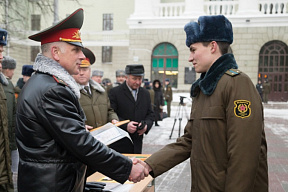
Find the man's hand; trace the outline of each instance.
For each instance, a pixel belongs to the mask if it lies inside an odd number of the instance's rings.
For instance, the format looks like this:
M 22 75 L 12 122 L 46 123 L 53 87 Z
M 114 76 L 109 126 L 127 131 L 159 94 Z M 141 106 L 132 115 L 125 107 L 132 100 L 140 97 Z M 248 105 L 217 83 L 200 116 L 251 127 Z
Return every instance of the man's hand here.
M 133 159 L 133 163 L 130 175 L 129 176 L 129 181 L 134 181 L 132 182 L 136 183 L 144 179 L 146 175 L 148 176 L 149 172 L 148 171 L 148 175 L 146 170 L 141 163 L 137 163 L 138 161 L 137 159 L 137 161 Z
M 93 129 L 93 127 L 88 125 L 85 125 L 86 132 L 87 131 L 88 131 L 92 129 Z
M 146 178 L 148 176 L 150 171 L 152 171 L 152 168 L 146 163 L 140 160 L 141 159 L 134 158 L 132 162 L 134 163 L 132 164 L 135 164 L 139 163 L 143 166 L 144 166 L 145 169 L 144 174 Z
M 145 133 L 147 129 L 147 125 L 142 129 L 137 131 L 137 132 L 139 135 L 143 135 Z
M 137 128 L 138 122 L 132 121 L 130 121 L 127 125 L 127 131 L 132 134 L 137 130 Z
M 117 124 L 115 123 L 120 122 L 118 120 L 114 119 L 110 122 L 113 124 Z

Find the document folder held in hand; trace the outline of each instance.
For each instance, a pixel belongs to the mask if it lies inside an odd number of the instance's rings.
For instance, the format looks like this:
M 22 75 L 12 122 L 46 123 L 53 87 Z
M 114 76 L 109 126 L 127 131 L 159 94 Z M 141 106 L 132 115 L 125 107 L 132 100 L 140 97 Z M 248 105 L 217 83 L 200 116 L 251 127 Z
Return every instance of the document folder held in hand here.
M 96 139 L 100 141 L 106 145 L 109 145 L 125 137 L 129 138 L 131 141 L 133 143 L 128 133 L 128 132 L 125 131 L 118 127 L 117 128 L 117 124 L 119 126 L 123 124 L 127 123 L 130 121 L 126 121 L 124 122 L 119 122 L 114 125 L 115 124 L 109 123 L 108 123 L 98 128 L 90 130 L 90 132 Z

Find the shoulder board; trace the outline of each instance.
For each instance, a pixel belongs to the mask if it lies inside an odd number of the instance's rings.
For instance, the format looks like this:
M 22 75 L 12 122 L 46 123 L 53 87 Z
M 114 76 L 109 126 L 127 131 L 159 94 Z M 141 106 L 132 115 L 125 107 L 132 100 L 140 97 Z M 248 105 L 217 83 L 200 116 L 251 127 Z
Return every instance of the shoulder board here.
M 240 74 L 242 72 L 240 70 L 236 69 L 230 69 L 225 72 L 225 73 L 230 76 L 232 76 L 232 77 Z
M 67 86 L 67 84 L 61 79 L 60 79 L 57 77 L 53 75 L 53 77 L 58 84 L 59 82 L 59 84 Z

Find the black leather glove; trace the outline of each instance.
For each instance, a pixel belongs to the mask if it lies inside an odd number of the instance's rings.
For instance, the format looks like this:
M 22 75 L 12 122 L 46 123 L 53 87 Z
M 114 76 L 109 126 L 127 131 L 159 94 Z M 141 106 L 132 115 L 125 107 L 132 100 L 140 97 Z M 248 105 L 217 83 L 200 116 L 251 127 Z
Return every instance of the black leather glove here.
M 108 190 L 104 190 L 104 188 L 106 185 L 105 183 L 99 182 L 87 182 L 85 186 L 84 192 L 109 192 Z

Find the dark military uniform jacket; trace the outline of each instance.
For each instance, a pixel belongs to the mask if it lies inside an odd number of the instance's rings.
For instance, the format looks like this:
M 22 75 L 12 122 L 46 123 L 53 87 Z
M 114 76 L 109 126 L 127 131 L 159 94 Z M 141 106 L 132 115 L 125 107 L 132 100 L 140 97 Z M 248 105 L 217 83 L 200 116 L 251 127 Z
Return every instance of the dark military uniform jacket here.
M 263 109 L 261 99 L 255 87 L 247 75 L 236 69 L 237 65 L 232 54 L 225 54 L 216 61 L 211 67 L 207 73 L 203 74 L 192 86 L 192 92 L 193 100 L 190 118 L 185 128 L 184 135 L 177 139 L 177 142 L 168 145 L 148 158 L 146 161 L 152 168 L 155 177 L 166 171 L 190 157 L 192 178 L 191 191 L 212 192 L 218 191 L 237 192 L 249 191 L 258 192 L 268 192 L 267 145 L 264 130 L 264 124 Z
M 264 82 L 263 87 L 263 93 L 265 94 L 269 94 L 271 90 L 271 84 L 268 82 Z
M 130 174 L 132 166 L 132 161 L 120 154 L 108 148 L 103 144 L 97 140 L 85 129 L 84 114 L 79 102 L 80 92 L 77 84 L 71 75 L 57 62 L 38 53 L 34 66 L 35 74 L 31 77 L 22 90 L 18 99 L 16 121 L 16 138 L 20 156 L 18 174 L 18 192 L 37 191 L 46 192 L 57 191 L 78 192 L 83 191 L 84 187 L 86 170 L 87 164 L 92 171 L 98 171 L 119 182 L 124 183 L 128 178 Z
M 171 102 L 173 99 L 173 95 L 172 88 L 170 84 L 168 84 L 165 89 L 164 95 L 165 99 L 167 102 Z
M 103 125 L 107 123 L 112 121 L 113 119 L 118 120 L 119 120 L 117 115 L 114 111 L 110 106 L 110 101 L 108 97 L 107 93 L 103 87 L 98 83 L 92 80 L 89 81 L 89 82 L 91 94 L 89 94 L 83 89 L 80 90 L 81 96 L 79 100 L 82 107 L 84 111 L 86 118 L 85 124 L 88 125 L 92 126 L 95 128 Z

